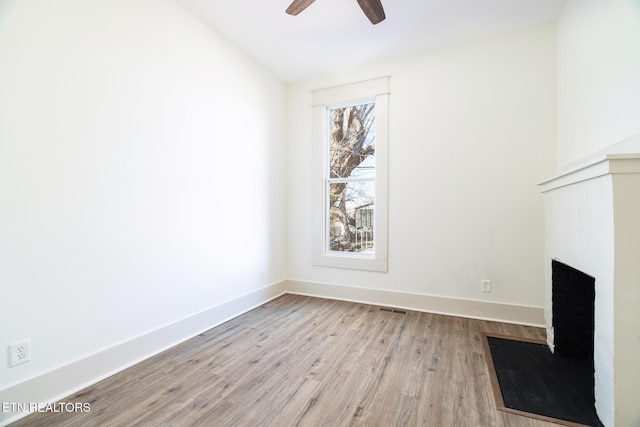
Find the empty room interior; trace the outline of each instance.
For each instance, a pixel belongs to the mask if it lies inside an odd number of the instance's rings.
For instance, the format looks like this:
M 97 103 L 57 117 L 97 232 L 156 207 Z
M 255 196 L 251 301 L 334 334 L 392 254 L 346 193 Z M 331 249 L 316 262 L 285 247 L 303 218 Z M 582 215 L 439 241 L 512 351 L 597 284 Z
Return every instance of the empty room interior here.
M 545 0 L 505 1 L 382 0 L 385 17 L 376 23 L 361 0 L 317 0 L 294 16 L 284 12 L 292 1 L 148 0 L 0 0 L 0 425 L 49 425 L 58 417 L 95 416 L 94 421 L 54 421 L 60 425 L 365 425 L 552 426 L 553 422 L 497 411 L 481 341 L 484 332 L 542 340 L 553 350 L 564 340 L 557 303 L 558 262 L 593 278 L 591 337 L 595 410 L 604 427 L 640 427 L 640 1 Z M 359 160 L 334 154 L 333 137 L 341 131 Z M 56 414 L 54 402 L 73 402 Z

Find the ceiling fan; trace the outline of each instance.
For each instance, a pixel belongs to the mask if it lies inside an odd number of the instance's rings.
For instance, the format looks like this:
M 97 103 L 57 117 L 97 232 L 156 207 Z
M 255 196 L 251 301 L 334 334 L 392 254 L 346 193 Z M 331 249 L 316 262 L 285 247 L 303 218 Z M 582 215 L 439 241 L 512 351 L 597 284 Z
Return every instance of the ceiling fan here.
M 362 10 L 370 21 L 374 25 L 382 21 L 386 18 L 384 10 L 380 0 L 357 0 Z M 314 2 L 316 0 L 294 0 L 286 10 L 286 13 L 293 15 L 297 15 Z

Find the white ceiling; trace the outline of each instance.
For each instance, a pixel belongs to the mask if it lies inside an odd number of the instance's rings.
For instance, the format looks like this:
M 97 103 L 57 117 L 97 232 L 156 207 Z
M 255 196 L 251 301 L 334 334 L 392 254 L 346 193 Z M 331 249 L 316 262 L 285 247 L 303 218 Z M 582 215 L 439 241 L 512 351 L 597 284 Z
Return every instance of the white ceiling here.
M 297 16 L 286 15 L 285 10 L 292 0 L 178 0 L 218 32 L 252 57 L 270 69 L 286 82 L 300 81 L 329 72 L 336 67 L 342 68 L 361 65 L 524 28 L 553 21 L 558 17 L 567 0 L 382 0 L 387 19 L 374 26 L 370 23 L 360 9 L 356 0 L 318 0 Z

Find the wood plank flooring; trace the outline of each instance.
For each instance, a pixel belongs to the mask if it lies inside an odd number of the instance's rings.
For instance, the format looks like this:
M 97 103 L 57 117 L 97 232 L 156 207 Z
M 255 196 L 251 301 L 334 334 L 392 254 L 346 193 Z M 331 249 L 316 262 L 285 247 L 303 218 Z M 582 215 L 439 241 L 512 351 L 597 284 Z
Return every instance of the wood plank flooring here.
M 405 314 L 381 310 L 377 306 L 287 294 L 66 398 L 64 402 L 90 402 L 91 410 L 87 413 L 36 413 L 16 422 L 13 426 L 320 426 L 477 426 L 544 427 L 552 424 L 496 410 L 481 340 L 483 332 L 544 340 L 543 329 L 410 311 Z

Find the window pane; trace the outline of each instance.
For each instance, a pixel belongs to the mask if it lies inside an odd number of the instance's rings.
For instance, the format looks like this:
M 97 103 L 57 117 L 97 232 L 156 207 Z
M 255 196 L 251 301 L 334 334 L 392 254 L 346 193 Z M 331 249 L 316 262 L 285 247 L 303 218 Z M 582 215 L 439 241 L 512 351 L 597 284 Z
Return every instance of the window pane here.
M 374 180 L 335 183 L 329 184 L 329 250 L 334 251 L 359 252 L 373 252 L 374 246 Z
M 374 178 L 375 174 L 375 102 L 329 109 L 329 148 L 330 178 L 347 178 L 351 177 L 366 178 Z

